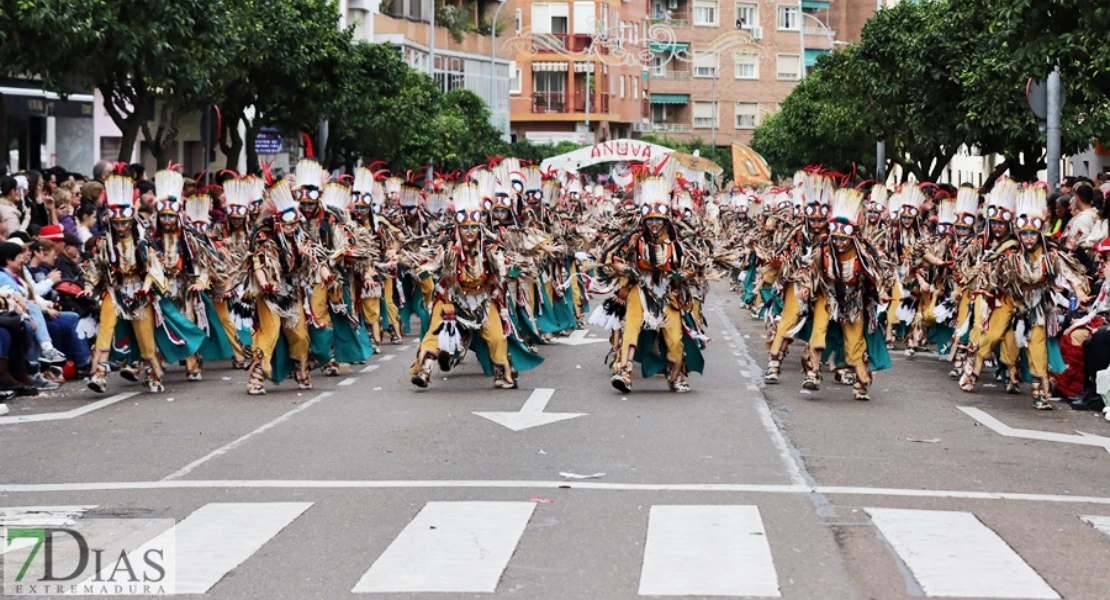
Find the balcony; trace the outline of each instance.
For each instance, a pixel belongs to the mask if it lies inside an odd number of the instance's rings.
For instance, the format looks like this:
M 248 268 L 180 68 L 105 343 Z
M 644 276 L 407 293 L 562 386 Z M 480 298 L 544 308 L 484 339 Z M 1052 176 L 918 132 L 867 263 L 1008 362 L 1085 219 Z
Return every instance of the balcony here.
M 688 124 L 678 123 L 672 123 L 654 122 L 644 123 L 633 123 L 633 130 L 642 133 L 691 133 L 691 128 Z
M 544 33 L 532 33 L 532 53 L 552 52 L 562 54 L 568 53 L 575 54 L 585 54 L 589 49 L 592 42 L 592 36 L 584 34 Z M 608 48 L 600 43 L 595 51 L 601 54 L 608 54 Z
M 590 95 L 590 113 L 606 113 L 610 112 L 610 93 L 602 93 L 592 92 Z M 574 112 L 586 113 L 586 93 L 579 91 L 575 93 L 574 104 Z
M 674 80 L 689 80 L 692 76 L 692 72 L 689 70 L 668 70 L 664 68 L 653 68 L 651 71 L 651 79 Z
M 534 92 L 531 98 L 531 113 L 564 113 L 568 112 L 567 94 L 564 92 Z
M 688 10 L 670 10 L 668 15 L 656 15 L 650 20 L 652 25 L 660 24 L 667 25 L 674 28 L 681 28 L 690 27 L 692 15 Z

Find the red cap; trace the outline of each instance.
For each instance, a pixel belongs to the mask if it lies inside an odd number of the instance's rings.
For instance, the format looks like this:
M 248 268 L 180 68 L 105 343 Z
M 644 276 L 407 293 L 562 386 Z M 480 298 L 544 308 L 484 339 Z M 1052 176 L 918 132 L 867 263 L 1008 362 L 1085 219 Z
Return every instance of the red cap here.
M 64 229 L 59 225 L 47 225 L 42 227 L 39 238 L 54 241 L 62 241 L 64 238 Z
M 1101 241 L 1095 248 L 1098 253 L 1106 253 L 1110 252 L 1110 236 Z

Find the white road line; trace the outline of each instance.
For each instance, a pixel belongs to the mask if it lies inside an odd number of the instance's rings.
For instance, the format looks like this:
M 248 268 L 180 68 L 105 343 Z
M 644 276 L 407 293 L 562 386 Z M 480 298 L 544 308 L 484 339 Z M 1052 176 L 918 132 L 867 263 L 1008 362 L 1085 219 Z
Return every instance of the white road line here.
M 360 374 L 364 374 L 372 372 L 378 369 L 381 366 L 376 364 L 371 364 L 361 369 Z
M 791 483 L 796 486 L 807 486 L 808 482 L 802 473 L 800 465 L 800 458 L 796 458 L 787 439 L 775 421 L 764 394 L 760 393 L 751 404 L 757 413 L 761 424 L 780 457 Z M 752 359 L 745 344 L 739 344 L 739 351 L 733 354 L 741 356 L 743 363 L 748 363 L 748 370 L 743 372 L 748 379 L 755 381 L 758 371 L 757 363 Z M 737 339 L 742 339 L 742 337 L 728 318 L 724 310 L 720 310 L 720 316 L 725 331 Z
M 333 394 L 333 392 L 324 392 L 304 403 L 300 406 L 282 415 L 258 428 L 194 461 L 165 477 L 162 481 L 170 481 L 180 479 L 207 461 L 227 453 L 260 434 L 286 421 L 298 413 L 307 409 L 316 403 Z
M 0 417 L 0 425 L 16 424 L 73 419 L 88 413 L 111 405 L 139 394 L 139 392 L 129 392 L 112 396 L 68 411 Z
M 292 502 L 288 503 L 210 503 L 195 511 L 178 524 L 128 554 L 131 564 L 142 565 L 145 551 L 152 549 L 172 548 L 175 559 L 172 583 L 173 594 L 204 594 L 233 569 L 241 564 L 311 506 L 312 502 Z M 101 572 L 106 577 L 115 567 L 114 563 Z M 92 578 L 83 583 L 93 582 Z
M 747 505 L 669 506 L 656 505 L 651 507 L 639 589 L 639 595 L 684 596 L 747 596 L 780 597 L 777 575 L 758 507 Z
M 1106 516 L 1080 516 L 1081 519 L 1091 525 L 1097 530 L 1109 537 L 1110 537 L 1110 517 Z
M 350 386 L 356 382 L 358 378 L 347 378 L 337 384 L 337 386 L 344 387 Z
M 572 489 L 584 491 L 663 491 L 786 494 L 925 498 L 1110 505 L 1110 497 L 957 490 L 926 490 L 920 489 L 781 484 L 712 484 L 626 483 L 573 481 L 517 480 L 178 480 L 33 484 L 0 484 L 0 493 L 86 492 L 93 491 L 188 489 L 492 489 Z
M 351 591 L 356 593 L 373 592 L 495 592 L 498 582 L 520 539 L 535 508 L 534 502 L 428 502 L 367 571 Z
M 402 352 L 409 350 L 410 346 L 408 345 L 402 345 L 397 347 L 397 351 Z
M 387 362 L 392 360 L 397 356 L 393 354 L 386 354 L 381 356 L 380 355 L 379 361 L 383 362 Z
M 42 506 L 0 507 L 0 531 L 10 527 L 64 527 L 73 525 L 87 511 L 98 505 L 74 505 L 72 506 Z M 0 535 L 0 555 L 34 546 L 38 541 L 28 538 L 18 539 L 10 543 L 4 536 Z
M 1039 599 L 1058 599 L 1059 595 L 1000 537 L 969 512 L 865 508 L 875 525 L 909 569 L 927 597 L 973 597 Z

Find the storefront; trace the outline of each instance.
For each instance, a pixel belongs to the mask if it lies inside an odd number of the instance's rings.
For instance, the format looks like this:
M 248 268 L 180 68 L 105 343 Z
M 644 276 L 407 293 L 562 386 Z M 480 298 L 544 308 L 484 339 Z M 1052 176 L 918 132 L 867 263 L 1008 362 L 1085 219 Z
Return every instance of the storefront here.
M 93 96 L 88 94 L 73 94 L 63 100 L 59 94 L 43 90 L 41 84 L 32 81 L 12 79 L 0 79 L 0 138 L 4 144 L 4 154 L 0 157 L 13 171 L 24 169 L 43 169 L 59 164 L 76 171 L 88 171 L 94 162 L 93 143 Z

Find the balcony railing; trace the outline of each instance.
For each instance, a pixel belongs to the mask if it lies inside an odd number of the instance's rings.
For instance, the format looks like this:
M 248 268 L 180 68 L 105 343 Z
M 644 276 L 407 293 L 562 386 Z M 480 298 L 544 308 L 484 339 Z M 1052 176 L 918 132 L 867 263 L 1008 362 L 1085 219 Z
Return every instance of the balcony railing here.
M 534 53 L 549 52 L 567 52 L 579 54 L 587 52 L 592 42 L 592 36 L 584 34 L 544 33 L 532 33 L 532 48 Z M 608 47 L 599 43 L 595 51 L 602 54 L 608 54 Z
M 633 130 L 639 132 L 645 133 L 656 132 L 683 133 L 688 133 L 692 130 L 688 124 L 652 122 L 645 123 L 633 123 Z
M 610 93 L 602 93 L 592 92 L 590 100 L 590 113 L 609 113 Z M 579 91 L 575 95 L 574 112 L 586 112 L 586 93 Z
M 568 112 L 567 94 L 563 92 L 535 92 L 531 98 L 532 113 L 564 113 Z
M 668 25 L 672 27 L 689 27 L 691 23 L 691 14 L 687 11 L 683 11 L 671 10 L 669 15 L 664 14 L 660 15 L 652 15 L 651 24 L 661 24 Z
M 654 79 L 679 80 L 687 80 L 691 78 L 692 74 L 691 70 L 676 70 L 656 69 L 652 69 L 651 76 Z

